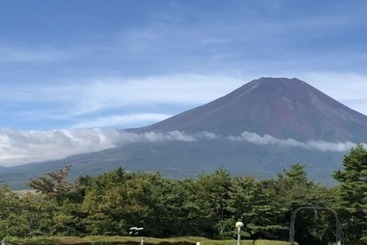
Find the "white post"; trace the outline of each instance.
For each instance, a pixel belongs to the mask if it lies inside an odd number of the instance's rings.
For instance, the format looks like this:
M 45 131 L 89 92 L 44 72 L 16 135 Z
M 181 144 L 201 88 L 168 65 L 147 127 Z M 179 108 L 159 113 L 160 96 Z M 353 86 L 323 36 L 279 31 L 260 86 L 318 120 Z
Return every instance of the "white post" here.
M 138 235 L 139 233 L 139 231 L 141 231 L 145 228 L 141 227 L 131 227 L 130 230 L 129 235 Z M 141 236 L 140 245 L 144 245 L 144 236 Z
M 237 227 L 237 233 L 238 231 L 237 238 L 237 245 L 241 245 L 241 226 L 242 228 L 244 224 L 241 222 L 236 222 L 235 226 Z

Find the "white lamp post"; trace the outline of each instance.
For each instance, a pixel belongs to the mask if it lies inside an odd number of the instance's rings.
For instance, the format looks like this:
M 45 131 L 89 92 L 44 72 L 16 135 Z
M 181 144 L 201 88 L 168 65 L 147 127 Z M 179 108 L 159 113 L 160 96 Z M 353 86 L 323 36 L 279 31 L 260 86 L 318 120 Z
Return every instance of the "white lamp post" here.
M 237 238 L 237 245 L 241 245 L 241 227 L 245 226 L 244 225 L 242 222 L 238 221 L 238 223 L 237 221 L 235 225 L 237 228 L 238 233 Z
M 141 227 L 131 227 L 130 230 L 129 234 L 132 235 L 138 235 L 139 233 L 139 231 L 141 231 L 145 228 Z M 140 245 L 144 245 L 144 236 L 141 236 L 141 238 Z

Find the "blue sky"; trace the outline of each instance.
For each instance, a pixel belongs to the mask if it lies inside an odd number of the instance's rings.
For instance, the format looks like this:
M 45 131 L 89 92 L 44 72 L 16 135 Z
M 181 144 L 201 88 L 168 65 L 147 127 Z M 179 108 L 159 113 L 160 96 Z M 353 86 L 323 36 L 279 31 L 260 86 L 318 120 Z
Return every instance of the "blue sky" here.
M 367 20 L 365 16 L 367 1 L 360 0 L 346 1 L 256 0 L 252 1 L 234 0 L 221 1 L 217 0 L 90 0 L 60 1 L 38 0 L 0 0 L 0 144 L 5 150 L 13 136 L 20 132 L 27 138 L 34 131 L 45 134 L 52 132 L 73 132 L 80 128 L 126 128 L 147 125 L 213 100 L 254 79 L 264 76 L 298 78 L 310 84 L 348 106 L 367 115 Z

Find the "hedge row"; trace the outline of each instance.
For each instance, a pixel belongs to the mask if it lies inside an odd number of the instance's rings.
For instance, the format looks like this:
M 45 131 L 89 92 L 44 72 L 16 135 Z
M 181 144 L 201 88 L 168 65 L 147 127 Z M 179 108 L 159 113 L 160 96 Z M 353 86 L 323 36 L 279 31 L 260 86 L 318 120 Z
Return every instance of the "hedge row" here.
M 103 236 L 90 236 L 86 237 L 44 237 L 22 238 L 8 237 L 5 239 L 6 245 L 140 245 L 140 238 L 136 237 L 123 237 L 115 236 L 111 237 Z M 210 240 L 205 238 L 199 237 L 191 237 L 171 238 L 167 239 L 151 238 L 149 237 L 144 239 L 144 245 L 196 245 L 196 242 L 200 242 L 200 245 L 235 245 L 237 240 Z M 288 245 L 288 242 L 280 241 L 258 240 L 241 240 L 242 245 Z

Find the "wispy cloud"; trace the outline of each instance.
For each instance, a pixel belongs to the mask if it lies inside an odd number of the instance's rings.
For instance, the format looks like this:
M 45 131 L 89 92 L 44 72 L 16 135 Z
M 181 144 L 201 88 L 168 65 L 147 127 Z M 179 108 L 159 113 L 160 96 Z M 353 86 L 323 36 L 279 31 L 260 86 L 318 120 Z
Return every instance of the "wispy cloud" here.
M 232 136 L 228 137 L 229 140 L 239 142 L 244 141 L 242 142 L 247 142 L 262 145 L 276 145 L 288 147 L 299 147 L 307 149 L 323 151 L 339 152 L 343 152 L 348 150 L 356 144 L 348 141 L 346 142 L 333 142 L 317 141 L 309 140 L 311 141 L 302 142 L 292 139 L 278 139 L 270 135 L 264 135 L 262 136 L 255 133 L 244 132 L 239 136 Z
M 0 63 L 51 63 L 70 60 L 75 58 L 75 53 L 68 51 L 48 46 L 26 46 L 28 47 L 9 45 L 5 45 L 0 43 Z
M 192 142 L 201 139 L 213 139 L 217 136 L 211 133 L 205 132 L 192 135 L 177 131 L 163 133 L 149 132 L 141 134 L 137 134 L 113 129 L 79 129 L 63 130 L 41 131 L 28 131 L 8 129 L 4 129 L 0 130 L 0 165 L 7 166 L 11 166 L 38 161 L 43 161 L 61 159 L 71 155 L 99 151 L 131 143 L 142 142 L 152 142 L 156 143 L 170 141 L 177 141 Z
M 107 127 L 134 124 L 142 124 L 140 123 L 146 124 L 164 120 L 172 116 L 172 115 L 165 114 L 151 113 L 143 113 L 139 114 L 117 115 L 108 116 L 104 117 L 100 117 L 90 120 L 86 122 L 79 123 L 73 126 L 73 128 L 83 128 L 100 127 L 104 127 L 109 126 Z
M 5 166 L 9 166 L 24 163 L 49 160 L 58 159 L 71 155 L 102 150 L 109 148 L 114 147 L 120 134 L 115 130 L 86 129 L 70 130 L 36 131 L 21 131 L 9 129 L 2 129 L 0 132 L 0 163 Z
M 255 2 L 223 2 L 214 4 L 189 2 L 153 3 L 146 5 L 146 11 L 133 12 L 127 22 L 122 16 L 106 5 L 106 12 L 90 8 L 91 14 L 81 17 L 79 11 L 60 11 L 59 18 L 46 18 L 47 13 L 30 12 L 28 17 L 51 21 L 48 26 L 60 26 L 58 30 L 50 30 L 38 24 L 28 33 L 38 33 L 34 36 L 28 36 L 12 26 L 13 21 L 5 24 L 3 39 L 0 43 L 0 62 L 3 68 L 0 77 L 0 116 L 4 127 L 42 128 L 49 124 L 50 128 L 65 127 L 78 127 L 111 126 L 126 122 L 141 122 L 146 119 L 131 115 L 150 115 L 150 122 L 164 118 L 163 114 L 174 114 L 201 105 L 226 94 L 247 82 L 262 76 L 278 76 L 289 77 L 287 70 L 291 70 L 293 75 L 313 85 L 334 98 L 367 115 L 366 77 L 364 65 L 367 61 L 366 48 L 363 31 L 367 22 L 364 11 L 366 3 L 336 3 L 332 5 L 306 1 L 298 4 L 282 0 L 262 0 Z M 125 11 L 136 11 L 135 5 L 118 4 Z M 57 22 L 66 14 L 70 17 L 67 22 Z M 3 115 L 11 115 L 6 122 Z
M 293 139 L 278 139 L 268 135 L 261 136 L 255 133 L 245 132 L 238 136 L 223 136 L 214 134 L 210 132 L 187 133 L 178 131 L 167 132 L 163 133 L 155 132 L 137 133 L 105 128 L 107 129 L 79 129 L 63 130 L 41 131 L 23 131 L 8 129 L 4 129 L 0 130 L 0 165 L 7 166 L 11 166 L 38 161 L 43 161 L 61 159 L 71 155 L 98 151 L 112 148 L 118 146 L 122 147 L 127 144 L 143 142 L 149 142 L 154 143 L 179 141 L 188 143 L 203 140 L 213 140 L 242 142 L 251 144 L 270 145 L 275 145 L 285 147 L 297 147 L 312 150 L 336 152 L 345 152 L 355 145 L 353 142 L 334 142 L 314 141 L 300 142 Z
M 153 109 L 166 105 L 172 106 L 184 105 L 188 108 L 206 103 L 219 97 L 235 89 L 244 83 L 242 77 L 218 75 L 180 74 L 131 78 L 117 77 L 104 77 L 81 80 L 74 80 L 53 84 L 26 84 L 22 86 L 9 84 L 1 85 L 0 96 L 0 102 L 17 107 L 16 116 L 23 117 L 23 121 L 47 119 L 74 119 L 77 128 L 83 125 L 88 127 L 107 126 L 115 125 L 118 121 L 122 122 L 143 121 L 158 121 L 167 117 L 166 113 L 157 112 Z M 109 110 L 122 111 L 119 115 L 107 111 Z M 89 116 L 87 124 L 82 116 Z M 97 114 L 103 111 L 103 116 Z
M 175 74 L 158 76 L 136 77 L 103 77 L 79 80 L 70 80 L 54 84 L 25 84 L 21 86 L 17 84 L 0 84 L 0 103 L 17 109 L 11 113 L 20 120 L 24 121 L 61 120 L 67 120 L 71 123 L 69 127 L 102 127 L 128 124 L 133 125 L 134 121 L 140 126 L 142 122 L 153 123 L 183 111 L 178 110 L 168 112 L 161 109 L 166 106 L 190 109 L 206 103 L 225 95 L 246 83 L 265 74 L 228 75 L 218 74 Z M 367 87 L 363 86 L 367 81 L 367 75 L 359 73 L 313 72 L 284 72 L 266 74 L 265 76 L 284 77 L 297 77 L 309 83 L 313 86 L 337 100 L 362 113 L 367 114 Z M 4 107 L 0 111 L 6 113 Z

